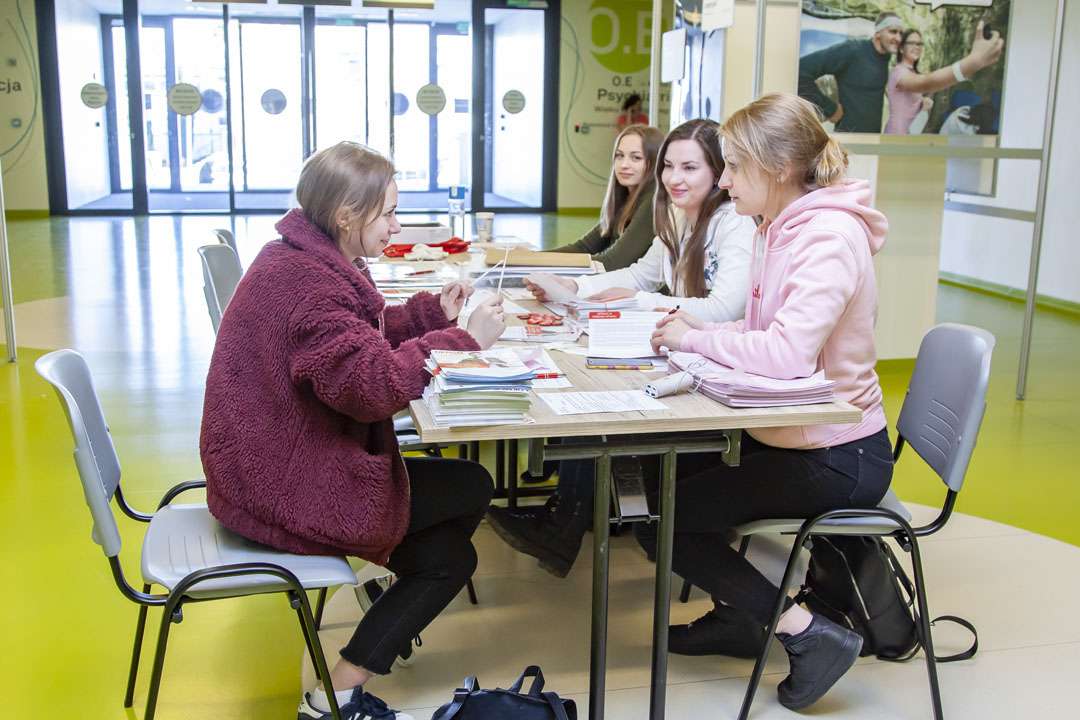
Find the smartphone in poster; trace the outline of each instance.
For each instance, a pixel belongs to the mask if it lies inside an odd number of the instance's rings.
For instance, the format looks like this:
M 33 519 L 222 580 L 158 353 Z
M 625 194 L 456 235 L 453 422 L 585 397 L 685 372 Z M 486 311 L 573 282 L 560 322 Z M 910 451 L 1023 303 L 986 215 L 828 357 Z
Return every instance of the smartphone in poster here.
M 848 0 L 803 0 L 801 15 L 798 93 L 816 104 L 838 132 L 905 134 L 929 133 L 969 135 L 998 133 L 1011 0 L 887 0 L 853 3 Z

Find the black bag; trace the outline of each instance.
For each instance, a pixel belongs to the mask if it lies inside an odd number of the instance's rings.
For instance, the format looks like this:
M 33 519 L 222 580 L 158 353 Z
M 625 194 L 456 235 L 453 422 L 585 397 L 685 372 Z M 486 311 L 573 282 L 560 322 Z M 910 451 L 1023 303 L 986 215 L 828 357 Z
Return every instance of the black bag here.
M 917 654 L 921 646 L 916 629 L 916 612 L 913 585 L 888 545 L 879 538 L 859 536 L 813 536 L 808 571 L 805 582 L 794 600 L 804 603 L 808 609 L 858 633 L 863 637 L 862 656 L 875 655 L 882 660 L 907 661 Z M 974 656 L 978 647 L 977 631 L 969 622 L 954 616 L 942 616 L 932 621 L 949 620 L 966 627 L 974 636 L 973 645 L 966 651 L 952 656 L 935 658 L 940 662 L 963 660 Z
M 488 690 L 479 689 L 476 677 L 467 677 L 462 688 L 456 690 L 452 701 L 439 708 L 432 716 L 432 720 L 529 720 L 577 720 L 576 706 L 573 700 L 559 698 L 555 692 L 542 692 L 544 680 L 540 667 L 533 665 L 526 668 L 514 684 L 507 690 L 500 689 Z M 534 678 L 527 695 L 520 692 L 525 678 L 530 676 Z

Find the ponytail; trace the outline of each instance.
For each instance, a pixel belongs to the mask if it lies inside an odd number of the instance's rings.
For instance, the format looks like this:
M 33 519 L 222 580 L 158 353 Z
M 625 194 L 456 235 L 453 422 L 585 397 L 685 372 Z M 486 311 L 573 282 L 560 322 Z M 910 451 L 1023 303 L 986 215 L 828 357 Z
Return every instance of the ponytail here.
M 838 184 L 844 179 L 848 166 L 848 152 L 830 135 L 816 157 L 810 171 L 807 184 L 822 187 L 828 187 Z

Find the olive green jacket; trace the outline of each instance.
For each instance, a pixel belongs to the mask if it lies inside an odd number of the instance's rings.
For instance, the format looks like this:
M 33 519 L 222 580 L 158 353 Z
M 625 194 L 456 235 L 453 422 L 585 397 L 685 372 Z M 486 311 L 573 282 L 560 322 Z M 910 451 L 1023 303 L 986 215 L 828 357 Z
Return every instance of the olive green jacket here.
M 605 270 L 610 271 L 627 267 L 642 257 L 650 248 L 654 237 L 653 220 L 654 191 L 647 189 L 639 200 L 638 205 L 623 233 L 615 237 L 602 237 L 601 226 L 599 222 L 576 242 L 554 249 L 557 252 L 589 253 L 592 259 L 603 263 Z

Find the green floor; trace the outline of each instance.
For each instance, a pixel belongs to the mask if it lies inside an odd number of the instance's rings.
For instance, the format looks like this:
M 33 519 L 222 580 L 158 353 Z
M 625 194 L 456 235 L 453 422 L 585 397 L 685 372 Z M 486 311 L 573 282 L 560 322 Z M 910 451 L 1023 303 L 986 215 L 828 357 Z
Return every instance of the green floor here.
M 202 388 L 214 336 L 205 312 L 196 247 L 210 241 L 209 229 L 230 223 L 221 217 L 181 218 L 164 217 L 137 220 L 96 218 L 10 221 L 8 225 L 20 343 L 18 364 L 0 364 L 0 504 L 5 510 L 2 534 L 5 592 L 0 600 L 0 632 L 15 670 L 3 673 L 8 717 L 28 717 L 57 712 L 82 718 L 142 717 L 120 707 L 135 609 L 117 594 L 101 551 L 90 542 L 90 522 L 77 485 L 70 436 L 55 396 L 33 370 L 33 362 L 49 348 L 69 345 L 83 351 L 90 363 L 124 469 L 128 497 L 139 507 L 149 508 L 165 487 L 201 474 L 197 448 Z M 1080 319 L 1042 311 L 1037 315 L 1027 401 L 1017 402 L 1015 393 L 1022 306 L 948 285 L 939 286 L 938 320 L 973 323 L 990 329 L 998 338 L 987 414 L 959 510 L 1080 544 L 1078 466 L 1080 462 L 1080 384 L 1075 371 L 1080 342 Z M 189 718 L 209 712 L 219 717 L 288 717 L 298 698 L 297 662 L 302 643 L 287 605 L 278 598 L 253 598 L 232 603 L 190 607 L 169 654 L 160 718 Z M 542 239 L 543 246 L 578 235 L 593 223 L 589 218 L 536 216 L 509 219 L 505 231 Z M 927 503 L 939 502 L 943 488 L 914 462 L 901 462 L 894 483 L 900 498 Z M 245 264 L 269 237 L 273 217 L 237 218 L 235 226 Z M 898 412 L 911 363 L 889 362 L 880 367 L 890 417 Z M 139 577 L 135 563 L 140 528 L 122 518 L 127 574 Z M 224 646 L 214 642 L 223 633 L 236 640 Z M 145 673 L 136 704 L 144 699 Z

